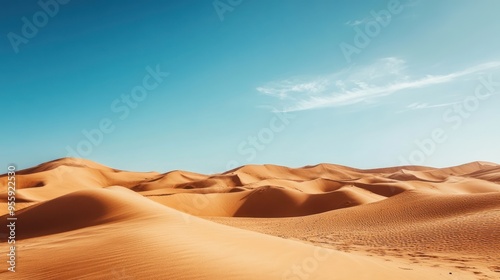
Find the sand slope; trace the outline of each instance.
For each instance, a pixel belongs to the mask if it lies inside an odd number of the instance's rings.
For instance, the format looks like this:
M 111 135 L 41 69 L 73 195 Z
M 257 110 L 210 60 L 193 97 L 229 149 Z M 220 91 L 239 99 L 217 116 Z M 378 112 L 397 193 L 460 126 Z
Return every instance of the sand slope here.
M 478 162 L 442 169 L 414 166 L 362 170 L 330 164 L 293 168 L 271 165 L 245 166 L 219 174 L 207 175 L 175 170 L 164 174 L 120 171 L 85 160 L 66 158 L 46 163 L 18 172 L 17 217 L 18 272 L 12 273 L 1 267 L 0 274 L 1 279 L 405 279 L 497 279 L 500 275 L 496 260 L 500 259 L 500 165 Z M 6 213 L 6 191 L 0 193 L 1 210 Z M 6 174 L 0 176 L 0 185 L 6 186 Z M 2 228 L 0 234 L 5 235 L 6 231 Z

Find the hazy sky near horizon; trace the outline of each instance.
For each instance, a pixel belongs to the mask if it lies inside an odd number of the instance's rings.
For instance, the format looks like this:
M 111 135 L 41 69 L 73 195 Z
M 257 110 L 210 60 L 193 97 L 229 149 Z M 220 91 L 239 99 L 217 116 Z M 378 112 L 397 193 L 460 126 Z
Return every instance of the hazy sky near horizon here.
M 64 156 L 79 156 L 119 169 L 163 172 L 180 169 L 206 173 L 221 172 L 238 165 L 270 163 L 295 167 L 326 162 L 365 168 L 410 164 L 448 166 L 479 160 L 500 162 L 500 30 L 500 1 L 436 1 L 424 0 L 378 1 L 268 1 L 258 0 L 116 1 L 41 0 L 37 1 L 1 1 L 0 83 L 2 96 L 0 162 L 4 169 L 12 162 L 22 169 Z

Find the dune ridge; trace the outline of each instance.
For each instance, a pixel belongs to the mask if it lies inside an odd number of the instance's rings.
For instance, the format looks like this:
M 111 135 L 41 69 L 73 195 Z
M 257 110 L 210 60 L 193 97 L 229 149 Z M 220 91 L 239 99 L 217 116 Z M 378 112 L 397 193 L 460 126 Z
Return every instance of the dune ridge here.
M 177 170 L 165 173 L 121 171 L 85 159 L 63 158 L 17 172 L 17 239 L 20 245 L 22 269 L 14 275 L 2 268 L 0 276 L 15 279 L 205 279 L 497 279 L 500 275 L 500 270 L 495 261 L 500 259 L 500 166 L 494 163 L 476 162 L 448 168 L 436 168 L 421 166 L 404 166 L 364 170 L 332 164 L 321 164 L 299 168 L 291 168 L 274 165 L 246 165 L 222 173 L 209 175 Z M 0 195 L 2 221 L 6 223 L 7 195 L 3 190 Z M 57 265 L 66 262 L 77 263 L 75 267 L 67 268 Z M 8 179 L 4 173 L 0 178 L 0 185 L 5 186 Z M 1 229 L 0 234 L 7 235 L 6 229 Z

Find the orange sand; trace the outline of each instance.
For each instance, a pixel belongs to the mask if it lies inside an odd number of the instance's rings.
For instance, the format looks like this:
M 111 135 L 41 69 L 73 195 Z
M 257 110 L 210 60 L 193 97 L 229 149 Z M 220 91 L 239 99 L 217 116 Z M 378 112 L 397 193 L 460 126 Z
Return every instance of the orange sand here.
M 45 163 L 17 173 L 17 219 L 16 227 L 17 265 L 15 273 L 7 271 L 5 248 L 0 273 L 0 279 L 500 279 L 500 166 L 492 163 L 476 162 L 450 168 L 436 168 L 411 166 L 364 170 L 329 164 L 292 168 L 270 165 L 241 167 L 221 174 L 207 175 L 181 171 L 174 171 L 164 174 L 119 171 L 87 160 L 67 158 Z M 6 222 L 7 205 L 6 174 L 0 176 L 0 213 L 2 221 Z M 0 234 L 7 235 L 5 226 L 0 229 Z M 2 248 L 9 247 L 2 237 Z

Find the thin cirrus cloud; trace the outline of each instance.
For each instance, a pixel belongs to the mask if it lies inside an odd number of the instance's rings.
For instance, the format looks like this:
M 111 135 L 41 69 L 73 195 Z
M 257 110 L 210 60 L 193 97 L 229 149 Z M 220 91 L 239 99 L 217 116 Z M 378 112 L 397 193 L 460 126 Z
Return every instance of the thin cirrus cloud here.
M 415 110 L 430 109 L 434 108 L 447 107 L 456 104 L 460 103 L 458 102 L 452 102 L 435 104 L 431 104 L 425 103 L 416 102 L 406 106 L 407 110 Z
M 270 83 L 256 89 L 261 93 L 278 98 L 287 105 L 281 107 L 283 112 L 301 111 L 329 107 L 345 106 L 368 101 L 412 89 L 416 89 L 441 84 L 449 83 L 465 76 L 500 67 L 500 60 L 481 64 L 463 70 L 441 75 L 427 75 L 421 78 L 411 78 L 407 73 L 406 61 L 398 58 L 390 57 L 378 60 L 374 64 L 362 67 L 346 69 L 323 77 L 308 80 L 292 79 Z
M 307 92 L 311 94 L 318 93 L 324 91 L 327 87 L 328 81 L 324 79 L 313 80 L 315 81 L 303 82 L 299 82 L 296 80 L 286 80 L 275 83 L 272 83 L 266 86 L 256 88 L 258 91 L 264 94 L 276 97 L 280 99 L 284 99 L 289 98 L 291 93 Z
M 347 25 L 350 26 L 356 26 L 364 23 L 369 19 L 367 18 L 360 20 L 350 20 L 344 23 Z
M 391 16 L 390 15 L 388 16 L 382 17 L 377 14 L 374 14 L 375 10 L 372 10 L 372 12 L 370 16 L 365 17 L 361 19 L 355 19 L 346 21 L 344 24 L 352 27 L 361 25 L 367 23 L 371 21 L 385 21 L 390 20 Z M 420 2 L 422 0 L 407 0 L 402 2 L 404 3 L 400 3 L 401 7 L 407 8 L 417 6 Z
M 448 107 L 460 103 L 460 101 L 454 101 L 456 102 L 439 103 L 435 104 L 431 104 L 424 102 L 415 102 L 408 105 L 403 109 L 396 112 L 397 113 L 401 113 L 409 111 L 420 110 L 432 109 L 437 108 Z

